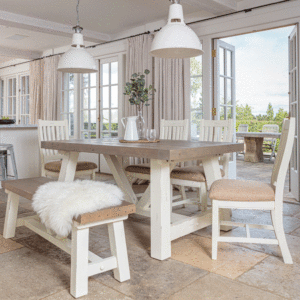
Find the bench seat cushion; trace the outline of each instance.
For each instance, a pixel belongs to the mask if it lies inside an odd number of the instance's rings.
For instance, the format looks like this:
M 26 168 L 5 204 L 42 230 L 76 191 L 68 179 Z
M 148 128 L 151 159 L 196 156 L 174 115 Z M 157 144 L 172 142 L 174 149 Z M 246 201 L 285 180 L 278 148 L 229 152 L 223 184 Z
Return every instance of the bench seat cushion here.
M 175 179 L 179 179 L 183 180 L 201 182 L 205 182 L 206 180 L 203 166 L 192 166 L 188 167 L 184 167 L 176 168 L 171 172 L 171 178 Z M 133 173 L 143 174 L 150 175 L 150 165 L 148 164 L 140 164 L 136 165 L 131 165 L 127 167 L 126 167 L 125 171 Z M 222 177 L 224 177 L 225 173 L 222 168 L 221 171 Z
M 275 190 L 271 184 L 264 183 L 259 181 L 249 181 L 229 179 L 222 179 L 214 182 L 211 186 L 209 194 L 209 199 L 228 201 L 246 201 L 250 202 L 263 201 L 275 201 Z
M 97 169 L 97 165 L 94 163 L 92 162 L 80 161 L 77 163 L 76 170 L 77 171 L 81 171 L 92 170 Z M 54 162 L 49 162 L 44 165 L 45 170 L 58 173 L 59 172 L 60 172 L 62 161 L 52 161 Z

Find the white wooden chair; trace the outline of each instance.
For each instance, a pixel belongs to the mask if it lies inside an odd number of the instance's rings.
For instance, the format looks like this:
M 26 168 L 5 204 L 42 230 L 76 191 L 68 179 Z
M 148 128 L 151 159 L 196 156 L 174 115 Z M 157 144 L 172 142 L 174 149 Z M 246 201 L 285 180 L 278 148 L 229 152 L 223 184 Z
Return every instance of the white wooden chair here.
M 271 178 L 271 183 L 267 184 L 260 181 L 253 181 L 233 180 L 223 179 L 215 181 L 212 185 L 208 196 L 212 199 L 213 212 L 212 217 L 212 259 L 217 259 L 217 250 L 218 242 L 258 243 L 259 244 L 275 244 L 280 246 L 284 262 L 288 264 L 292 264 L 292 258 L 289 251 L 284 232 L 283 225 L 283 200 L 284 184 L 292 151 L 295 129 L 295 118 L 284 119 L 282 131 L 281 139 Z M 220 221 L 219 212 L 220 208 L 241 209 L 266 210 L 270 210 L 273 225 L 254 225 L 224 221 Z M 220 236 L 220 225 L 244 227 L 246 228 L 247 237 L 230 237 Z M 264 229 L 275 231 L 276 239 L 251 238 L 249 228 Z
M 183 200 L 175 202 L 173 206 L 177 205 L 193 203 L 197 203 L 199 207 L 203 212 L 207 210 L 207 185 L 205 177 L 204 168 L 200 165 L 195 165 L 195 166 L 176 168 L 171 172 L 171 182 L 172 184 L 180 186 L 182 190 L 185 190 L 185 187 L 192 187 L 197 189 L 198 195 L 196 201 L 193 199 L 187 199 L 185 193 L 183 193 Z M 200 133 L 199 140 L 202 141 L 227 142 L 232 142 L 233 138 L 233 128 L 234 124 L 233 120 L 222 120 L 218 121 L 214 120 L 200 120 Z M 227 154 L 220 158 L 220 163 L 223 167 L 221 170 L 222 176 L 228 176 L 228 171 L 230 158 L 230 154 Z
M 271 160 L 273 156 L 275 159 L 275 151 L 277 139 L 275 138 L 264 138 L 264 139 L 263 149 L 272 150 L 269 160 Z M 262 132 L 271 133 L 279 133 L 279 126 L 275 124 L 267 124 L 262 127 Z
M 64 140 L 69 140 L 68 124 L 68 120 L 60 121 L 56 121 L 38 120 L 38 134 L 40 151 L 41 163 L 41 173 L 43 177 L 49 177 L 58 178 L 61 167 L 61 161 L 64 155 L 60 155 L 57 150 L 45 149 L 41 148 L 41 141 Z M 76 172 L 77 177 L 90 175 L 90 177 L 93 181 L 95 178 L 95 174 L 97 167 L 96 163 L 91 162 L 81 161 L 77 163 Z
M 248 132 L 249 126 L 248 124 L 240 124 L 238 128 L 238 132 Z M 244 137 L 237 137 L 236 140 L 237 143 L 244 143 Z M 244 154 L 245 152 L 243 151 L 241 152 L 237 152 L 237 154 Z
M 162 119 L 160 123 L 160 139 L 175 140 L 183 140 L 187 141 L 189 136 L 189 119 L 181 120 L 166 120 Z M 137 179 L 146 180 L 150 180 L 150 164 L 142 164 L 140 165 L 130 165 L 125 168 L 126 174 L 131 182 Z M 140 199 L 137 205 L 137 210 L 140 213 L 145 213 L 143 214 L 150 217 L 150 185 L 145 192 L 145 193 L 136 195 L 141 198 Z M 181 189 L 184 198 L 185 196 L 185 192 L 183 186 Z M 171 199 L 175 200 L 183 196 L 176 196 Z

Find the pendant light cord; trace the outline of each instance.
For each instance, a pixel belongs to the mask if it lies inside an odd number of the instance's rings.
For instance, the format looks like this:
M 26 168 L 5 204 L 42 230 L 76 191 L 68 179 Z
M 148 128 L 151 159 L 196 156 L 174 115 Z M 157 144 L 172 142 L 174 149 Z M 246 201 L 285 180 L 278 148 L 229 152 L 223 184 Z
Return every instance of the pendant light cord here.
M 185 24 L 189 25 L 202 22 L 224 17 L 244 12 L 245 13 L 247 13 L 253 11 L 253 10 L 275 5 L 280 4 L 287 2 L 294 1 L 292 0 L 283 0 L 277 2 L 259 6 L 230 13 L 218 16 L 200 20 L 187 23 Z M 96 44 L 86 47 L 87 49 L 90 48 L 94 48 L 103 45 L 128 39 L 131 38 L 143 35 L 149 34 L 152 32 L 148 31 L 146 32 L 121 38 L 110 41 L 105 42 Z M 42 60 L 42 59 L 60 55 L 64 54 L 64 52 L 54 54 L 38 58 L 15 64 L 3 67 L 0 68 L 0 70 L 7 68 L 25 64 L 34 61 Z M 77 25 L 79 25 L 79 1 L 81 0 L 78 0 L 77 7 Z M 157 29 L 153 31 L 156 32 L 160 30 L 161 29 Z

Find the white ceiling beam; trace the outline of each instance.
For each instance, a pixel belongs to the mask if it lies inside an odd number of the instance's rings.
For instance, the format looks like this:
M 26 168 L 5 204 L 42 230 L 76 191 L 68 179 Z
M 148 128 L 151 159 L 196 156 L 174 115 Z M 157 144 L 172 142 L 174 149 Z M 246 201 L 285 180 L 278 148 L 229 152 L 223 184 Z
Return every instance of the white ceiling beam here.
M 237 4 L 235 0 L 185 0 L 181 0 L 182 4 L 184 5 L 185 3 L 194 7 L 198 10 L 204 10 L 208 12 L 215 14 L 213 15 L 218 15 L 232 12 L 237 11 Z
M 242 10 L 251 8 L 255 7 L 272 3 L 280 1 L 278 0 L 244 0 L 239 2 L 238 1 L 237 7 L 238 5 L 238 10 Z
M 30 59 L 34 59 L 39 58 L 42 56 L 42 52 L 26 50 L 22 50 L 5 47 L 0 46 L 0 56 L 6 56 L 14 58 Z
M 18 14 L 8 12 L 4 11 L 0 11 L 0 25 L 30 30 L 33 31 L 42 32 L 62 36 L 71 37 L 73 33 L 72 26 L 54 22 L 49 21 L 41 19 L 29 17 Z M 110 41 L 111 39 L 108 34 L 100 33 L 95 31 L 87 30 L 83 30 L 84 39 L 87 41 L 94 42 Z

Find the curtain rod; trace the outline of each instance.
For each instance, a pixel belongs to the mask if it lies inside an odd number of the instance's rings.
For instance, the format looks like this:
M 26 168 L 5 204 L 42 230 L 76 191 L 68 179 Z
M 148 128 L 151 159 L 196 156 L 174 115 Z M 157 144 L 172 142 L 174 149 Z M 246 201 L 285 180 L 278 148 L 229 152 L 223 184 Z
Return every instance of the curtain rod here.
M 187 23 L 185 24 L 190 25 L 207 21 L 224 17 L 240 13 L 247 13 L 253 11 L 253 10 L 262 8 L 279 4 L 286 2 L 295 1 L 293 0 L 284 0 L 276 2 L 267 4 L 254 7 L 238 11 L 226 14 L 208 18 Z M 116 42 L 135 37 L 143 35 L 149 34 L 152 32 L 148 31 L 146 32 L 117 39 L 110 41 L 105 42 L 92 45 L 86 47 L 87 49 L 91 48 L 95 48 L 99 46 L 111 43 Z M 42 59 L 51 57 L 64 54 L 64 52 L 54 54 L 38 58 L 15 64 L 9 65 L 10 66 L 1 67 L 0 70 L 7 68 L 25 64 L 34 61 L 42 60 Z M 152 31 L 154 32 L 158 32 L 162 28 Z

